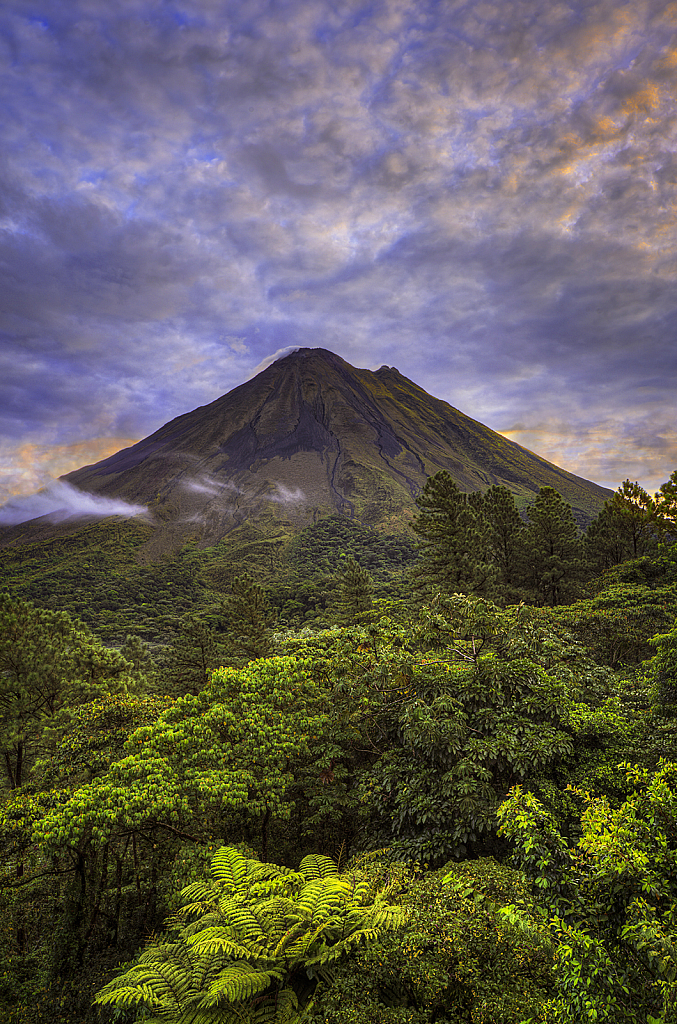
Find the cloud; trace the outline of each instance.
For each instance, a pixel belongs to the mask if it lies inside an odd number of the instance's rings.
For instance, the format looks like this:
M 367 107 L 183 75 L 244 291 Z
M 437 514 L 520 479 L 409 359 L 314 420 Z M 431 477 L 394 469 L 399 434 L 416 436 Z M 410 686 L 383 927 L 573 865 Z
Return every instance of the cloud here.
M 57 445 L 26 443 L 18 447 L 9 443 L 0 444 L 0 506 L 13 497 L 31 495 L 50 485 L 56 477 L 64 475 L 85 465 L 95 463 L 137 443 L 138 438 L 104 437 L 90 439 L 70 445 Z
M 47 517 L 50 522 L 57 523 L 69 518 L 94 516 L 99 517 L 117 516 L 128 518 L 149 514 L 145 506 L 129 504 L 119 499 L 110 499 L 80 491 L 64 481 L 54 481 L 48 487 L 34 495 L 15 497 L 0 508 L 0 525 L 15 525 L 41 517 Z
M 224 482 L 218 480 L 207 474 L 204 474 L 198 479 L 191 478 L 183 480 L 182 485 L 185 489 L 197 494 L 206 494 L 213 497 L 224 497 L 235 494 L 240 494 L 241 490 L 236 485 L 229 481 Z
M 300 345 L 288 345 L 279 349 L 271 355 L 266 356 L 251 372 L 248 378 L 249 380 L 277 361 L 294 352 L 298 351 Z
M 265 496 L 271 501 L 282 504 L 294 504 L 300 502 L 305 501 L 305 493 L 299 488 L 288 488 L 277 482 L 275 493 Z

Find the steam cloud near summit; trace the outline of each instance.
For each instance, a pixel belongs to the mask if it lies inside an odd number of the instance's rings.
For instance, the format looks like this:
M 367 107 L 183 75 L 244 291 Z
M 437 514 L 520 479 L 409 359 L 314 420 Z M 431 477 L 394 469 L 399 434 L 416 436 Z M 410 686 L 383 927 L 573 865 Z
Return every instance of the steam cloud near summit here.
M 131 518 L 148 513 L 146 506 L 129 504 L 119 499 L 111 499 L 80 491 L 64 481 L 56 480 L 36 494 L 14 498 L 0 508 L 0 525 L 16 525 L 40 517 L 46 516 L 52 524 L 73 517 L 98 516 L 98 517 L 117 516 Z

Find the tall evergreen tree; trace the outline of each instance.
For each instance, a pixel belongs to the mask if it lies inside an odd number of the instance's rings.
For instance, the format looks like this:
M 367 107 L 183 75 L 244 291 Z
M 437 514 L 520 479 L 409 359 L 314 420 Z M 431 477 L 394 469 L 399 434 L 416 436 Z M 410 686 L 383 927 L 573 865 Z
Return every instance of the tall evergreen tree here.
M 486 528 L 479 499 L 469 500 L 469 496 L 461 491 L 448 472 L 440 471 L 428 480 L 417 501 L 419 512 L 412 525 L 414 530 L 422 539 L 420 547 L 423 557 L 417 568 L 417 577 L 422 584 L 435 586 L 449 593 L 458 592 L 481 595 L 491 591 L 497 572 L 490 563 Z
M 11 789 L 20 788 L 26 781 L 29 767 L 40 748 L 47 729 L 56 714 L 66 705 L 76 706 L 111 692 L 122 692 L 139 688 L 130 663 L 118 652 L 105 648 L 79 623 L 73 622 L 66 613 L 37 608 L 31 603 L 0 593 L 0 758 L 7 786 Z
M 272 632 L 276 617 L 265 590 L 250 577 L 244 575 L 231 580 L 231 594 L 225 598 L 221 606 L 221 614 L 223 627 L 227 635 L 225 642 L 230 656 L 229 664 L 245 664 L 252 660 L 268 656 L 271 651 Z
M 543 487 L 539 491 L 535 501 L 528 511 L 529 522 L 524 535 L 525 543 L 523 565 L 523 580 L 545 604 L 552 606 L 560 605 L 576 597 L 584 574 L 583 553 L 571 507 L 553 487 Z
M 483 494 L 482 512 L 486 525 L 492 561 L 497 571 L 498 596 L 508 603 L 519 599 L 520 568 L 523 556 L 525 525 L 516 506 L 514 496 L 506 486 L 493 485 Z
M 584 543 L 587 557 L 599 571 L 605 571 L 628 560 L 642 557 L 652 553 L 657 549 L 660 520 L 655 500 L 636 482 L 625 481 L 604 505 L 598 517 L 591 523 L 586 532 Z
M 655 507 L 660 526 L 663 532 L 667 532 L 673 543 L 677 541 L 677 469 L 671 475 L 668 481 L 661 485 L 659 491 L 655 496 Z
M 345 567 L 338 579 L 333 606 L 333 616 L 340 625 L 349 625 L 354 623 L 358 616 L 370 610 L 372 605 L 373 582 L 369 573 L 364 570 L 354 558 L 350 557 L 346 561 Z
M 213 670 L 227 663 L 227 651 L 219 636 L 197 615 L 191 613 L 182 617 L 179 621 L 176 639 L 165 656 L 162 675 L 161 691 L 178 697 L 198 693 L 206 686 Z

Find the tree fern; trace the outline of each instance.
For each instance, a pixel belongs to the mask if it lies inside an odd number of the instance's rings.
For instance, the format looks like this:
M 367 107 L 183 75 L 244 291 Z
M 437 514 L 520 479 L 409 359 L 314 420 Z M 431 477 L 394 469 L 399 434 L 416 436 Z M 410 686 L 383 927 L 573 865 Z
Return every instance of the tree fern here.
M 299 869 L 299 873 L 309 880 L 314 879 L 338 876 L 339 872 L 336 864 L 331 858 L 321 855 L 312 854 L 305 857 L 302 861 Z
M 294 1024 L 308 1005 L 318 980 L 330 981 L 334 964 L 355 945 L 376 940 L 384 930 L 396 928 L 404 922 L 405 909 L 388 903 L 386 889 L 371 897 L 368 883 L 355 875 L 340 874 L 334 861 L 319 854 L 304 858 L 298 871 L 248 859 L 234 849 L 223 847 L 212 857 L 211 879 L 194 883 L 182 890 L 183 906 L 169 921 L 178 936 L 170 941 L 153 941 L 130 970 L 104 987 L 96 996 L 96 1003 L 123 1006 L 143 1005 L 164 1024 Z

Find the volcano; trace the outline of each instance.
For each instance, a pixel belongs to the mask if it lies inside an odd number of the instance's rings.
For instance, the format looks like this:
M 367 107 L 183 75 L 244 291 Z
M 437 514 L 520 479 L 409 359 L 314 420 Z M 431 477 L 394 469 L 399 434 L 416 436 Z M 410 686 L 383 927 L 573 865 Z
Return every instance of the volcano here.
M 405 529 L 415 512 L 415 499 L 430 475 L 446 469 L 464 491 L 482 490 L 495 483 L 507 486 L 515 495 L 518 505 L 528 505 L 542 485 L 554 486 L 571 505 L 581 524 L 595 516 L 611 492 L 552 464 L 432 396 L 389 365 L 374 371 L 353 367 L 334 353 L 320 348 L 302 348 L 276 361 L 250 380 L 209 404 L 177 417 L 140 442 L 104 460 L 71 473 L 62 479 L 83 491 L 147 506 L 159 531 L 172 548 L 183 537 L 195 535 L 202 544 L 214 544 L 245 522 L 255 522 L 258 530 L 276 532 L 283 525 L 292 532 L 324 516 L 338 513 L 384 529 Z

